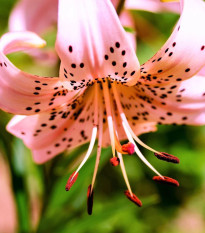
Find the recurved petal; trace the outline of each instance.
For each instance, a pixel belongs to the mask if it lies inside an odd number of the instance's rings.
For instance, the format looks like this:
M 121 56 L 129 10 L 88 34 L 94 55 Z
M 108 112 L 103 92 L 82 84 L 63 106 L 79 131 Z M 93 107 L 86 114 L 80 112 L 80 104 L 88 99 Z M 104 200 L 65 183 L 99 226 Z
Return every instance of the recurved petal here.
M 58 0 L 42 0 L 44 1 L 38 0 L 34 1 L 30 0 L 20 0 L 16 5 L 12 11 L 9 17 L 9 31 L 15 32 L 16 31 L 30 31 L 34 32 L 38 34 L 43 34 L 52 29 L 55 24 L 56 26 L 57 19 Z M 45 49 L 43 50 L 35 49 L 27 53 L 34 57 L 38 61 L 47 65 L 52 65 L 57 63 L 58 59 L 57 54 L 53 50 Z
M 71 104 L 65 105 L 55 109 L 56 110 L 49 111 L 31 116 L 16 116 L 8 123 L 7 129 L 9 132 L 22 139 L 28 148 L 32 150 L 35 162 L 40 163 L 46 162 L 48 160 L 67 149 L 70 149 L 82 144 L 88 142 L 91 136 L 91 130 L 93 126 L 93 121 L 94 111 L 92 103 L 94 99 L 89 95 L 85 96 L 81 96 L 75 101 Z
M 121 25 L 122 23 L 123 27 L 125 27 L 133 29 L 133 31 L 131 32 L 127 31 L 127 35 L 129 42 L 133 47 L 136 52 L 137 43 L 136 45 L 136 35 L 137 33 L 135 31 L 135 24 L 134 19 L 130 12 L 126 10 L 125 10 L 120 14 L 119 18 L 120 18 Z
M 154 13 L 165 12 L 170 12 L 179 13 L 180 11 L 180 6 L 179 2 L 166 2 L 166 3 L 159 0 L 148 0 L 144 1 L 138 0 L 126 0 L 125 4 L 125 8 L 128 9 L 140 10 L 154 12 Z
M 204 1 L 200 0 L 182 0 L 183 8 L 180 18 L 173 32 L 168 40 L 162 48 L 147 62 L 141 66 L 142 82 L 147 83 L 155 84 L 166 83 L 171 82 L 179 78 L 184 80 L 189 78 L 196 74 L 205 64 L 205 32 L 202 28 L 204 27 L 205 13 L 205 5 Z
M 92 80 L 104 77 L 110 77 L 114 79 L 119 80 L 130 85 L 135 84 L 139 76 L 139 63 L 136 57 L 134 50 L 128 41 L 126 33 L 122 27 L 114 8 L 109 0 L 102 1 L 90 0 L 80 0 L 76 1 L 68 0 L 61 0 L 59 4 L 58 31 L 56 46 L 57 51 L 60 57 L 61 61 L 60 77 L 64 80 L 68 80 L 71 84 L 74 80 L 76 83 L 70 88 L 80 88 L 81 86 L 88 85 L 92 82 Z M 67 72 L 67 79 L 65 76 L 65 69 Z M 125 79 L 125 74 L 127 75 Z
M 205 124 L 205 80 L 204 76 L 200 76 L 196 75 L 193 78 L 180 82 L 162 86 L 146 86 L 138 83 L 138 86 L 130 88 L 129 90 L 125 87 L 121 86 L 118 90 L 120 95 L 120 99 L 125 113 L 132 127 L 133 122 L 137 124 L 144 122 L 156 122 L 160 124 L 179 124 L 200 125 Z
M 10 17 L 9 18 L 9 30 L 12 31 L 32 31 L 38 33 L 42 33 L 46 31 L 57 22 L 57 18 L 58 0 L 34 0 L 36 1 L 28 0 L 20 0 L 15 7 L 11 13 Z
M 42 111 L 48 110 L 60 105 L 65 102 L 70 100 L 73 96 L 77 94 L 77 91 L 69 92 L 66 88 L 66 84 L 58 78 L 46 77 L 41 77 L 23 72 L 13 65 L 5 55 L 6 54 L 18 51 L 45 46 L 45 42 L 35 34 L 30 32 L 14 32 L 12 33 L 8 33 L 1 37 L 0 42 L 0 108 L 6 111 L 16 114 L 22 114 L 29 115 L 38 113 Z

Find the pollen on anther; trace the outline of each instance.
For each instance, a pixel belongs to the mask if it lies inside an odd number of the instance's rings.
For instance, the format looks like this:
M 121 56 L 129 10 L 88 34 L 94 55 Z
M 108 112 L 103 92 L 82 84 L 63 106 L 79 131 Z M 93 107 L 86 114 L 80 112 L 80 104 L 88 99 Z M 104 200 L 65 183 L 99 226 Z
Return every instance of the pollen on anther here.
M 134 145 L 134 144 L 130 142 L 126 144 L 123 144 L 122 147 L 122 151 L 128 153 L 130 155 L 131 155 L 135 152 Z
M 142 205 L 142 203 L 138 197 L 134 194 L 131 195 L 129 191 L 130 190 L 126 190 L 124 193 L 128 199 L 134 203 L 138 206 L 141 207 Z
M 179 182 L 176 180 L 172 178 L 164 176 L 162 177 L 158 176 L 154 176 L 152 179 L 155 181 L 160 182 L 158 183 L 163 183 L 175 186 L 179 187 L 177 186 L 179 186 Z
M 70 189 L 76 181 L 78 176 L 78 173 L 74 174 L 76 173 L 74 171 L 71 176 L 69 178 L 65 187 L 65 190 L 67 191 L 71 190 Z
M 163 160 L 169 162 L 175 163 L 179 163 L 180 161 L 177 157 L 170 154 L 163 152 L 159 152 L 161 153 L 154 153 L 154 154 L 158 159 Z
M 93 189 L 91 193 L 91 186 L 92 188 L 91 183 L 88 187 L 87 194 L 87 211 L 90 216 L 92 214 L 93 204 L 93 198 L 94 194 Z
M 118 166 L 120 162 L 119 158 L 118 157 L 114 157 L 110 159 L 110 162 L 112 166 Z

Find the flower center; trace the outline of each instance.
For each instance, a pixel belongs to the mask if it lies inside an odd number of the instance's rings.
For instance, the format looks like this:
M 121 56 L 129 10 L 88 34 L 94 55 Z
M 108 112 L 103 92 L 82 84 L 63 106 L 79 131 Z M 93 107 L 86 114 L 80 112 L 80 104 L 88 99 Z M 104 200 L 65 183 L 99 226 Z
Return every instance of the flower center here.
M 75 172 L 72 174 L 67 183 L 66 190 L 69 190 L 71 186 L 77 180 L 78 173 L 81 168 L 85 163 L 91 154 L 97 137 L 98 137 L 98 143 L 96 160 L 92 182 L 88 189 L 89 194 L 88 197 L 88 213 L 91 214 L 92 212 L 92 205 L 91 205 L 93 197 L 93 189 L 96 177 L 100 159 L 102 145 L 103 133 L 105 129 L 103 127 L 103 109 L 105 108 L 106 111 L 107 125 L 109 132 L 110 142 L 112 149 L 112 153 L 113 157 L 109 160 L 113 166 L 120 166 L 122 173 L 124 179 L 128 190 L 124 193 L 128 198 L 139 206 L 141 206 L 141 203 L 136 196 L 132 191 L 126 172 L 125 166 L 123 160 L 123 154 L 127 154 L 131 155 L 135 152 L 138 156 L 156 175 L 153 180 L 163 183 L 167 183 L 172 184 L 174 183 L 173 179 L 162 176 L 147 160 L 143 155 L 137 146 L 136 142 L 145 148 L 153 152 L 155 156 L 159 159 L 164 160 L 168 162 L 179 163 L 179 159 L 176 157 L 171 155 L 164 152 L 159 152 L 153 149 L 144 143 L 136 136 L 134 132 L 130 126 L 128 121 L 123 111 L 122 105 L 119 98 L 116 83 L 115 81 L 110 81 L 107 79 L 102 79 L 102 81 L 97 81 L 92 88 L 94 88 L 94 97 L 93 101 L 94 105 L 94 117 L 92 133 L 90 143 L 86 154 L 83 160 Z M 119 125 L 123 130 L 129 142 L 127 144 L 121 145 L 119 139 L 119 133 L 118 129 Z M 176 181 L 175 184 L 179 182 Z

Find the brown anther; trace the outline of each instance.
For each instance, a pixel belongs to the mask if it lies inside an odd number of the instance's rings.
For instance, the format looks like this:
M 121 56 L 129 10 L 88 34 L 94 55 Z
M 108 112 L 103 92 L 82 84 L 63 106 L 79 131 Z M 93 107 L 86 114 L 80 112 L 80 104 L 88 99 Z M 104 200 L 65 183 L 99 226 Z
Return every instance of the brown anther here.
M 177 186 L 179 186 L 179 182 L 176 180 L 172 178 L 164 176 L 162 177 L 158 176 L 154 176 L 152 179 L 155 181 L 159 182 L 160 183 L 165 183 L 171 185 L 179 187 Z
M 91 186 L 92 188 L 91 183 L 88 187 L 87 194 L 87 211 L 90 216 L 92 214 L 93 204 L 93 200 L 94 192 L 92 191 L 91 193 Z
M 77 172 L 75 176 L 74 177 L 75 172 L 73 172 L 71 176 L 69 178 L 65 187 L 66 192 L 67 191 L 71 190 L 70 189 L 77 179 L 78 175 L 78 174 Z
M 110 159 L 110 164 L 111 162 L 112 166 L 118 166 L 120 162 L 120 159 L 118 157 L 114 157 Z
M 141 207 L 142 205 L 142 203 L 138 197 L 134 194 L 130 195 L 132 194 L 128 191 L 130 190 L 126 190 L 124 193 L 128 199 L 134 203 L 138 206 Z
M 170 154 L 163 152 L 159 152 L 161 153 L 154 153 L 154 154 L 158 159 L 163 160 L 169 162 L 175 163 L 179 163 L 180 161 L 177 157 Z
M 135 152 L 134 145 L 134 144 L 130 142 L 126 144 L 123 144 L 122 147 L 122 151 L 128 153 L 130 155 L 131 155 Z

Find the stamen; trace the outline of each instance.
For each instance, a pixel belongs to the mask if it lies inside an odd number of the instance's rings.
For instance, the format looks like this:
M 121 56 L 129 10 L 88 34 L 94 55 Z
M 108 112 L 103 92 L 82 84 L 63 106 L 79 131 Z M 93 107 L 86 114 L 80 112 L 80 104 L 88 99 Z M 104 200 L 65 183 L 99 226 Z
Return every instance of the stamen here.
M 110 102 L 110 99 L 107 80 L 106 79 L 106 83 L 102 82 L 103 88 L 103 90 L 105 102 L 106 111 L 107 115 L 107 119 L 109 131 L 110 137 L 111 142 L 112 150 L 113 157 L 115 157 L 115 140 L 114 129 L 112 117 Z
M 118 152 L 117 153 L 120 160 L 120 165 L 123 176 L 124 179 L 128 189 L 131 196 L 134 195 L 132 193 L 131 186 L 130 186 L 128 178 L 126 172 L 124 162 L 122 156 L 122 154 Z
M 114 157 L 110 159 L 110 164 L 111 162 L 112 166 L 118 166 L 120 163 L 120 159 L 118 157 Z
M 158 159 L 163 160 L 169 162 L 176 163 L 177 165 L 180 161 L 177 157 L 167 153 L 163 152 L 159 153 L 161 154 L 155 153 L 154 154 Z
M 161 153 L 156 150 L 155 150 L 147 145 L 138 138 L 135 134 L 131 128 L 123 111 L 120 100 L 119 99 L 118 93 L 116 88 L 116 84 L 114 83 L 112 84 L 113 90 L 113 91 L 117 105 L 122 121 L 124 121 L 126 125 L 126 126 L 131 134 L 134 140 L 139 144 L 145 148 L 155 153 L 156 153 L 160 154 Z
M 97 127 L 95 127 L 97 126 L 93 127 L 92 132 L 91 140 L 89 145 L 88 150 L 83 160 L 76 171 L 76 175 L 77 174 L 84 164 L 85 164 L 89 157 L 93 149 L 97 135 Z
M 93 176 L 92 180 L 91 191 L 92 192 L 96 178 L 98 168 L 100 160 L 102 144 L 103 130 L 103 117 L 102 108 L 103 110 L 102 105 L 102 98 L 99 98 L 99 120 L 98 124 L 99 128 L 98 137 L 98 142 L 97 153 L 95 165 Z M 98 92 L 98 89 L 96 89 L 96 92 Z
M 138 156 L 151 170 L 161 177 L 164 177 L 151 165 L 143 155 L 137 146 L 132 137 L 130 133 L 126 127 L 125 123 L 123 121 L 122 123 L 123 127 L 127 136 L 129 141 L 134 144 L 135 148 L 135 151 Z
M 164 177 L 148 162 L 139 149 L 134 141 L 131 132 L 133 131 L 130 131 L 130 126 L 128 129 L 127 125 L 129 126 L 128 122 L 126 125 L 127 119 L 126 121 L 126 117 L 123 117 L 123 115 L 125 116 L 123 111 L 122 108 L 117 91 L 115 83 L 113 83 L 112 88 L 113 86 L 113 91 L 115 98 L 118 109 L 119 112 L 122 120 L 122 125 L 124 129 L 125 133 L 128 138 L 128 139 L 135 147 L 135 151 L 140 159 L 152 170 L 158 175 L 161 177 Z
M 79 172 L 79 171 L 86 162 L 87 161 L 89 157 L 92 152 L 96 139 L 97 135 L 97 127 L 98 111 L 98 102 L 96 98 L 96 94 L 98 93 L 97 88 L 96 86 L 95 93 L 94 98 L 95 98 L 94 103 L 95 103 L 94 106 L 94 110 L 95 114 L 94 119 L 94 126 L 92 130 L 91 138 L 87 153 L 86 154 L 83 160 L 76 171 L 76 173 Z M 95 84 L 96 85 L 97 87 L 97 84 Z
M 141 207 L 142 206 L 142 202 L 140 200 L 136 195 L 132 193 L 132 196 L 129 191 L 130 190 L 126 190 L 124 193 L 128 199 L 134 203 L 138 206 Z
M 158 176 L 154 176 L 152 179 L 155 181 L 160 182 L 158 183 L 163 183 L 175 186 L 179 187 L 177 186 L 179 186 L 179 182 L 176 180 L 172 178 L 164 176 L 163 178 Z
M 71 176 L 69 178 L 65 187 L 65 190 L 67 191 L 71 190 L 70 189 L 73 185 L 77 179 L 78 175 L 78 173 L 74 172 L 73 172 Z
M 88 186 L 87 197 L 87 211 L 90 216 L 92 214 L 93 204 L 93 199 L 94 193 L 95 192 L 91 191 L 91 185 Z
M 135 152 L 134 148 L 134 144 L 133 144 L 129 142 L 130 143 L 124 144 L 122 146 L 122 151 L 125 152 L 126 152 L 130 155 L 131 155 Z

